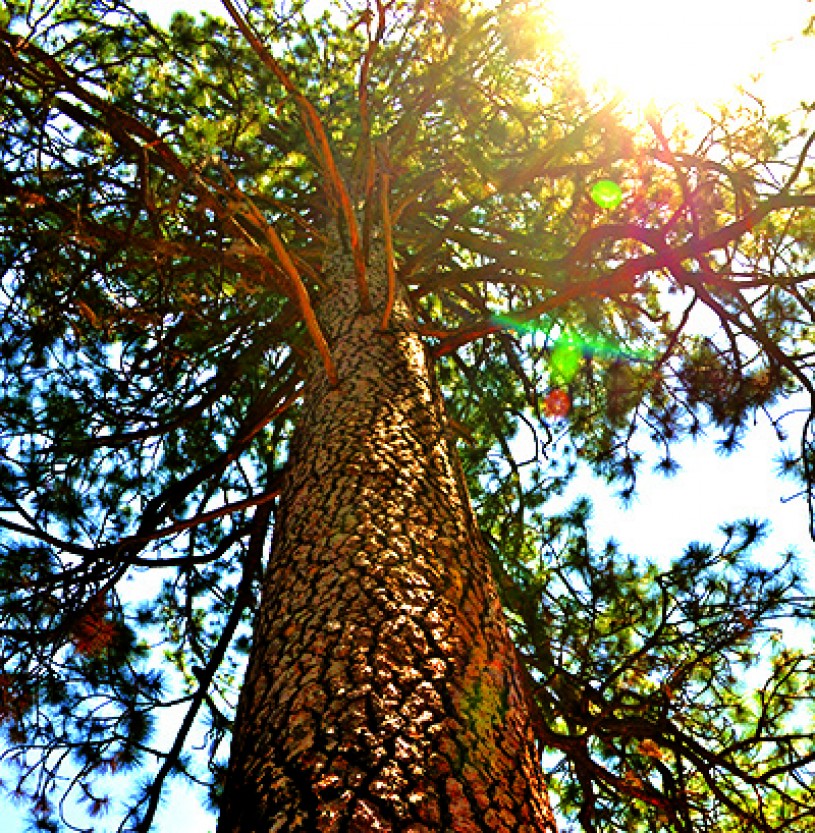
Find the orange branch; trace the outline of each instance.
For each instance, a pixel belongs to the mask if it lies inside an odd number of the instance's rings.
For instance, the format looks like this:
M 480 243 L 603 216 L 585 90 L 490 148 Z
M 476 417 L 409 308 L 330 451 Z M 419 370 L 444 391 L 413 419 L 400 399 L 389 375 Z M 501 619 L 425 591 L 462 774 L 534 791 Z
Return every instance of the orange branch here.
M 319 115 L 313 105 L 298 89 L 292 80 L 279 63 L 271 54 L 231 0 L 221 0 L 238 28 L 265 65 L 296 102 L 310 144 L 318 162 L 322 166 L 330 184 L 329 194 L 334 193 L 339 203 L 342 214 L 347 224 L 353 256 L 361 307 L 364 312 L 370 312 L 371 306 L 366 277 L 365 262 L 356 219 L 348 192 L 336 166 L 327 135 Z
M 266 220 L 262 213 L 248 195 L 241 191 L 228 167 L 222 163 L 221 167 L 233 196 L 244 204 L 255 228 L 263 234 L 275 253 L 285 274 L 291 283 L 295 298 L 310 336 L 321 357 L 331 388 L 336 387 L 338 383 L 337 371 L 330 353 L 329 347 L 315 314 L 308 292 L 296 266 L 284 243 L 276 231 Z M 251 236 L 242 229 L 247 240 L 254 243 Z
M 388 173 L 383 173 L 380 194 L 387 274 L 387 299 L 381 323 L 381 328 L 387 331 L 395 302 L 396 288 L 396 281 L 392 235 L 392 227 L 389 206 L 388 192 L 389 186 L 389 177 Z

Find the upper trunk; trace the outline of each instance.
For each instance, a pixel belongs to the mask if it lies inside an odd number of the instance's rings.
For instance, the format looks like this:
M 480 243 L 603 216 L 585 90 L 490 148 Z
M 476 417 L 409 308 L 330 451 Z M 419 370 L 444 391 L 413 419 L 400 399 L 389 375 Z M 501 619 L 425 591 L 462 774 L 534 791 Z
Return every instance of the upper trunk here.
M 477 530 L 430 362 L 420 338 L 410 331 L 412 318 L 403 294 L 398 298 L 388 334 L 379 331 L 385 292 L 385 267 L 381 253 L 372 258 L 368 278 L 375 312 L 361 315 L 349 257 L 337 249 L 327 262 L 326 274 L 332 285 L 318 311 L 341 381 L 332 390 L 318 361 L 311 362 L 302 413 L 291 446 L 290 467 L 276 522 L 274 544 L 255 625 L 253 647 L 238 709 L 218 833 L 258 833 L 300 831 L 554 831 L 554 826 L 510 640 L 482 540 Z

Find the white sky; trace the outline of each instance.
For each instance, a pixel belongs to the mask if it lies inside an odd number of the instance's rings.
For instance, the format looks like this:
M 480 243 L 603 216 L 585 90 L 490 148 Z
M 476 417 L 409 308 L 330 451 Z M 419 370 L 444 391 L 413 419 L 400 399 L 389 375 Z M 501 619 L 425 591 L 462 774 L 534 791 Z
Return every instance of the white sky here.
M 678 33 L 673 22 L 657 19 L 654 28 L 632 26 L 632 15 L 643 17 L 641 0 L 553 0 L 571 7 L 567 22 L 577 51 L 591 68 L 586 72 L 598 80 L 607 68 L 639 52 L 639 57 L 608 83 L 625 83 L 654 71 L 648 62 L 668 64 L 680 54 L 685 67 L 700 63 L 709 80 L 713 65 L 705 62 L 716 45 L 734 40 L 757 60 L 739 64 L 742 74 L 762 69 L 767 73 L 761 91 L 779 111 L 804 98 L 815 99 L 815 38 L 802 39 L 797 31 L 815 6 L 805 0 L 702 0 L 682 0 L 682 5 L 656 0 L 646 0 L 652 17 L 655 9 L 675 13 L 678 7 L 696 22 Z M 625 512 L 607 491 L 581 477 L 580 490 L 590 489 L 595 506 L 594 529 L 598 542 L 614 536 L 625 550 L 660 561 L 679 555 L 690 540 L 706 540 L 716 545 L 719 524 L 747 516 L 770 517 L 775 532 L 762 551 L 768 559 L 790 546 L 806 557 L 815 551 L 808 536 L 806 506 L 802 499 L 784 503 L 794 490 L 793 485 L 776 479 L 773 460 L 780 448 L 766 421 L 749 434 L 744 451 L 729 458 L 716 457 L 711 442 L 686 443 L 674 453 L 684 469 L 672 480 L 644 472 L 633 508 Z M 153 833 L 214 832 L 214 818 L 202 809 L 199 794 L 181 785 L 169 791 Z M 133 0 L 133 5 L 151 12 L 158 23 L 166 24 L 175 8 L 194 13 L 201 9 L 226 17 L 220 0 Z M 0 796 L 0 813 L 4 833 L 23 833 L 23 811 Z M 711 43 L 705 25 L 712 24 L 718 37 Z M 609 17 L 606 10 L 627 8 L 628 13 Z M 790 419 L 790 443 L 798 442 Z M 730 52 L 730 61 L 741 61 L 737 52 Z
M 652 99 L 659 107 L 696 102 L 707 106 L 719 99 L 731 97 L 736 84 L 746 84 L 783 111 L 798 105 L 800 97 L 815 97 L 811 82 L 815 67 L 815 38 L 804 38 L 801 33 L 815 9 L 807 0 L 775 0 L 771 6 L 764 0 L 683 0 L 674 3 L 658 0 L 549 0 L 557 23 L 578 60 L 585 82 L 604 82 L 626 94 L 630 101 L 643 105 Z M 757 84 L 750 78 L 757 73 L 764 73 Z

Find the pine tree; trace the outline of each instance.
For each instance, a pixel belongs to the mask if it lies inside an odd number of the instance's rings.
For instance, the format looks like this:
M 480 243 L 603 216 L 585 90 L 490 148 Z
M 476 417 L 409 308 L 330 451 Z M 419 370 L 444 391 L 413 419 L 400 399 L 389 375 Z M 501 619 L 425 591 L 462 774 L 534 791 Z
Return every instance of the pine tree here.
M 735 451 L 751 421 L 801 390 L 811 394 L 813 145 L 809 114 L 770 120 L 757 103 L 717 112 L 702 140 L 666 127 L 656 114 L 634 127 L 622 102 L 581 92 L 541 10 L 531 3 L 389 2 L 314 11 L 305 3 L 225 5 L 224 20 L 178 14 L 165 32 L 118 0 L 11 0 L 0 18 L 0 248 L 2 283 L 0 521 L 0 715 L 18 796 L 29 798 L 39 829 L 59 829 L 63 795 L 99 818 L 109 812 L 108 776 L 146 779 L 121 817 L 98 823 L 147 833 L 168 777 L 179 774 L 206 784 L 220 815 L 218 831 L 555 831 L 552 805 L 587 831 L 813 830 L 812 660 L 778 638 L 783 620 L 805 621 L 812 613 L 791 556 L 770 569 L 751 558 L 765 526 L 752 518 L 724 525 L 721 547 L 698 542 L 662 571 L 608 546 L 592 551 L 586 500 L 557 515 L 546 504 L 569 485 L 579 458 L 630 497 L 636 488 L 643 438 L 662 451 L 661 470 L 673 473 L 675 443 L 713 431 L 723 452 Z M 808 423 L 799 449 L 781 462 L 810 494 L 812 453 Z M 169 744 L 155 733 L 157 717 L 181 701 L 186 710 Z M 761 657 L 767 680 L 755 690 L 738 678 Z M 693 329 L 699 308 L 715 315 L 715 334 Z

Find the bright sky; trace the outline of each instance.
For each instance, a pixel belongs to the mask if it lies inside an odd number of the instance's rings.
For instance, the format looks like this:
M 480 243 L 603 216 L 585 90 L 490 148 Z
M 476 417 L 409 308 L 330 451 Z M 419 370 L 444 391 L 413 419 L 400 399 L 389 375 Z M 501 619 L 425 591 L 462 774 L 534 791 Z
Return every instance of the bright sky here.
M 549 0 L 556 20 L 579 63 L 582 76 L 588 84 L 604 83 L 623 92 L 632 104 L 645 105 L 652 101 L 659 107 L 696 103 L 708 105 L 729 97 L 737 84 L 748 84 L 767 99 L 777 111 L 798 105 L 800 97 L 815 98 L 812 80 L 815 69 L 815 38 L 801 36 L 815 6 L 807 0 L 722 0 Z M 764 75 L 757 85 L 750 80 L 757 72 Z
M 800 0 L 680 0 L 551 0 L 570 47 L 576 55 L 586 83 L 604 83 L 621 90 L 631 102 L 644 106 L 652 99 L 659 108 L 696 101 L 707 105 L 759 71 L 765 72 L 758 88 L 773 110 L 782 111 L 815 94 L 815 37 L 804 39 L 799 35 L 810 15 L 815 14 L 815 3 Z M 752 515 L 771 518 L 775 534 L 765 549 L 768 558 L 791 545 L 803 555 L 814 550 L 807 534 L 806 508 L 802 500 L 784 502 L 794 488 L 774 478 L 773 458 L 780 448 L 767 425 L 759 425 L 749 438 L 744 451 L 731 458 L 717 458 L 708 443 L 686 444 L 676 455 L 684 470 L 671 480 L 645 473 L 634 508 L 623 513 L 615 499 L 583 477 L 579 489 L 591 488 L 597 540 L 616 537 L 625 551 L 661 560 L 678 555 L 691 539 L 715 541 L 716 528 L 724 521 Z M 181 786 L 170 791 L 154 829 L 155 833 L 214 830 L 213 818 L 201 808 L 199 795 Z M 195 13 L 202 9 L 226 17 L 220 0 L 132 0 L 133 6 L 147 10 L 165 26 L 175 8 Z M 0 812 L 4 833 L 21 833 L 24 829 L 22 811 L 0 795 Z

